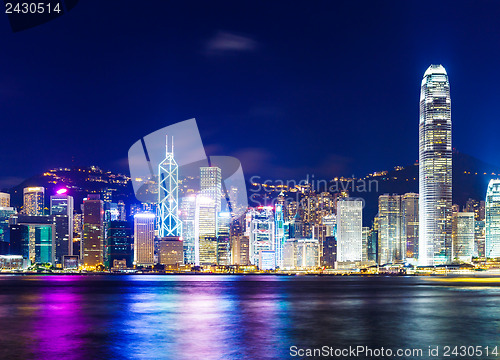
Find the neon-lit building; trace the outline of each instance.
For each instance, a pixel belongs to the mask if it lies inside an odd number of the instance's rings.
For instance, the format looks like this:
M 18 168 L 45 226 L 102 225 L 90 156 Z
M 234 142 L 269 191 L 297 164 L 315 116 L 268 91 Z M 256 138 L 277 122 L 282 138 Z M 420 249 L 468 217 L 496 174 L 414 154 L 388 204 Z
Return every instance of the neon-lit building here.
M 446 71 L 442 65 L 430 65 L 425 73 L 421 84 L 420 105 L 419 135 L 419 241 L 418 264 L 424 266 L 450 263 L 452 242 L 451 238 L 452 228 L 451 222 L 452 212 L 452 143 L 451 132 L 452 128 L 451 115 L 450 85 Z
M 29 259 L 30 264 L 41 263 L 49 263 L 54 264 L 54 260 L 55 250 L 53 245 L 55 242 L 55 226 L 54 217 L 49 215 L 43 215 L 31 216 L 23 214 L 16 214 L 11 216 L 11 245 L 16 248 L 21 248 L 22 255 L 25 259 Z M 19 251 L 13 251 L 14 254 Z
M 275 266 L 279 268 L 283 268 L 283 248 L 285 240 L 284 217 L 283 205 L 277 204 L 275 207 L 275 226 L 274 245 L 276 260 Z
M 168 136 L 166 139 L 166 157 L 159 165 L 158 177 L 159 193 L 159 198 L 158 202 L 159 206 L 159 237 L 175 236 L 182 237 L 182 224 L 179 218 L 178 213 L 178 165 L 174 158 L 174 150 L 173 137 L 171 151 L 168 148 Z
M 500 179 L 494 179 L 489 182 L 486 195 L 485 220 L 485 258 L 496 258 L 500 257 Z

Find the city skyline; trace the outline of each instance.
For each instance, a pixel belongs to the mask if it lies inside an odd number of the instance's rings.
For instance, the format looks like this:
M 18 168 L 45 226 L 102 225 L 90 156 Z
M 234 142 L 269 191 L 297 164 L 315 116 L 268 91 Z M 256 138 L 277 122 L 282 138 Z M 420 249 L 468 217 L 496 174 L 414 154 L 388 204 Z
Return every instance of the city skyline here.
M 500 214 L 499 179 L 492 179 L 485 194 L 478 199 L 469 198 L 465 204 L 454 204 L 452 200 L 452 147 L 450 83 L 443 65 L 430 65 L 425 72 L 421 84 L 419 131 L 418 193 L 382 194 L 378 196 L 378 211 L 370 226 L 363 226 L 365 199 L 358 196 L 372 191 L 371 186 L 375 181 L 375 192 L 379 193 L 378 180 L 357 179 L 361 184 L 350 186 L 315 188 L 314 180 L 289 187 L 281 185 L 274 186 L 275 203 L 239 209 L 230 207 L 228 193 L 236 200 L 241 190 L 248 196 L 245 184 L 241 189 L 227 181 L 229 168 L 222 163 L 224 170 L 213 163 L 208 166 L 203 162 L 194 165 L 200 176 L 189 175 L 199 185 L 183 185 L 174 151 L 174 137 L 167 134 L 156 139 L 164 138 L 165 155 L 157 158 L 158 163 L 152 163 L 146 155 L 148 167 L 158 166 L 158 175 L 135 181 L 149 185 L 147 191 L 157 191 L 157 202 L 132 200 L 125 203 L 112 195 L 118 190 L 105 187 L 99 192 L 91 192 L 82 200 L 80 213 L 74 209 L 74 200 L 67 187 L 59 188 L 50 198 L 49 212 L 45 206 L 46 189 L 42 185 L 23 188 L 23 205 L 18 211 L 11 206 L 11 194 L 1 193 L 0 260 L 3 265 L 25 270 L 47 265 L 55 270 L 116 271 L 140 270 L 189 271 L 214 268 L 225 271 L 234 267 L 264 272 L 269 271 L 364 271 L 377 274 L 381 271 L 427 271 L 444 266 L 487 266 L 487 260 L 495 264 L 500 258 Z M 369 174 L 373 178 L 388 176 L 387 172 Z M 404 167 L 395 167 L 395 172 L 404 171 Z M 268 187 L 266 182 L 252 186 Z M 294 198 L 289 195 L 294 192 L 298 195 Z

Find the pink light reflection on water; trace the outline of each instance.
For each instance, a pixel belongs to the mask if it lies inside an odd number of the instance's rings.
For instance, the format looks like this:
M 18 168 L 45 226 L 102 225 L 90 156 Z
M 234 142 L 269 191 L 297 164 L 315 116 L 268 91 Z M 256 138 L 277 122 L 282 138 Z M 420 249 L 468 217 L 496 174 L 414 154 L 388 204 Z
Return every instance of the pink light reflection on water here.
M 82 280 L 77 276 L 44 276 L 42 277 L 37 277 L 35 281 L 41 281 L 47 284 L 39 294 L 37 302 L 38 307 L 36 312 L 33 316 L 31 333 L 33 334 L 33 339 L 30 343 L 31 352 L 36 355 L 36 359 L 79 359 L 85 352 L 86 341 L 81 334 L 85 334 L 88 327 L 87 319 L 83 315 L 80 308 L 83 304 L 83 299 L 76 284 Z M 59 283 L 67 283 L 67 285 L 60 286 Z

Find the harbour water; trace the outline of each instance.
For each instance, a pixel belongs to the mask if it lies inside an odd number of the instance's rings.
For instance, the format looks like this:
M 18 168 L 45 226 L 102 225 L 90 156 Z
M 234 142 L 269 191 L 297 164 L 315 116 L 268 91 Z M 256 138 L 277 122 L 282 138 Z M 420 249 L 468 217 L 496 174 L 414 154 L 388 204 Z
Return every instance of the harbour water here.
M 358 359 L 404 358 L 434 359 L 438 358 L 491 359 L 500 358 L 500 353 L 492 354 L 495 346 L 500 346 L 500 285 L 494 282 L 478 283 L 433 281 L 424 277 L 378 277 L 190 275 L 30 275 L 1 275 L 0 280 L 0 359 L 276 359 L 313 358 L 297 351 L 324 347 L 338 349 L 361 346 L 373 349 L 422 349 L 422 356 L 362 356 Z M 479 346 L 483 355 L 444 357 L 445 346 Z M 429 347 L 440 350 L 438 357 L 429 355 Z M 483 352 L 488 347 L 489 355 Z

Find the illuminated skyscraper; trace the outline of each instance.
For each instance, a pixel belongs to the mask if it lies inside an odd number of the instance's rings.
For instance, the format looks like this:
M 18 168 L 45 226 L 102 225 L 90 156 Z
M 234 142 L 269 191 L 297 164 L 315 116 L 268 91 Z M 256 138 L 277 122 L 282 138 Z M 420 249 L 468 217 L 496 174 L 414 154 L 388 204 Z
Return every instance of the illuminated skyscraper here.
M 54 249 L 53 245 L 55 242 L 55 226 L 54 217 L 49 215 L 37 215 L 13 214 L 9 220 L 11 225 L 11 240 L 11 248 L 14 253 L 19 253 L 20 249 L 24 258 L 29 260 L 31 264 L 40 263 L 49 263 L 54 264 Z
M 337 202 L 337 261 L 343 262 L 350 261 L 362 261 L 362 216 L 363 202 L 360 200 L 346 198 Z
M 180 217 L 182 222 L 182 226 L 184 253 L 184 264 L 195 264 L 196 260 L 196 252 L 195 245 L 196 247 L 195 230 L 196 202 L 196 195 L 191 195 L 182 197 L 180 206 L 181 208 Z
M 73 249 L 72 253 L 73 255 L 77 255 L 81 260 L 82 256 L 82 247 L 83 225 L 83 214 L 75 213 L 73 217 Z
M 219 167 L 213 166 L 211 167 L 201 167 L 200 170 L 201 174 L 200 181 L 200 194 L 208 198 L 212 199 L 216 207 L 216 211 L 217 213 L 221 211 L 222 191 L 221 169 Z
M 217 263 L 217 239 L 216 206 L 214 203 L 213 199 L 200 195 L 198 195 L 196 200 L 195 231 L 195 265 L 211 265 Z
M 173 137 L 172 140 L 172 150 L 169 152 L 168 145 L 168 138 L 167 136 L 166 145 L 166 157 L 159 165 L 158 178 L 159 176 L 159 198 L 158 202 L 159 206 L 159 237 L 182 236 L 182 224 L 178 215 L 178 166 L 174 158 L 174 150 Z
M 401 209 L 402 213 L 401 218 L 401 240 L 403 248 L 403 259 L 413 262 L 418 258 L 418 241 L 419 219 L 419 194 L 413 193 L 406 193 L 401 198 Z
M 270 251 L 274 250 L 274 243 L 275 229 L 274 231 L 275 221 L 271 207 L 264 206 L 248 210 L 250 211 L 247 214 L 247 234 L 249 235 L 250 257 L 250 263 L 259 267 L 260 251 Z
M 5 255 L 10 254 L 10 230 L 9 225 L 10 221 L 10 217 L 16 213 L 14 208 L 10 207 L 6 207 L 0 206 L 0 255 Z M 16 255 L 21 255 L 19 254 L 13 254 Z
M 285 242 L 284 223 L 284 218 L 283 205 L 279 204 L 276 204 L 275 209 L 275 228 L 274 245 L 276 260 L 276 267 L 283 268 L 283 247 Z
M 381 265 L 389 263 L 394 263 L 401 260 L 401 196 L 397 195 L 388 195 L 387 194 L 379 196 L 379 211 L 378 215 L 379 223 L 379 230 L 378 234 L 379 238 L 379 261 Z
M 442 65 L 432 65 L 426 70 L 421 84 L 420 105 L 419 134 L 419 252 L 418 264 L 423 265 L 436 265 L 451 262 L 451 238 L 452 228 L 451 223 L 452 209 L 452 177 L 451 110 L 450 87 L 446 71 Z
M 231 213 L 227 212 L 219 212 L 217 222 L 217 265 L 231 265 L 231 248 L 230 233 L 231 217 Z
M 87 196 L 89 197 L 83 201 L 83 264 L 87 267 L 94 268 L 98 265 L 104 265 L 104 236 L 103 215 L 104 217 L 103 203 L 99 195 L 92 194 Z
M 496 179 L 494 180 L 490 180 L 487 191 L 486 197 L 485 220 L 485 252 L 484 256 L 487 258 L 495 258 L 500 257 L 500 179 Z
M 474 256 L 477 257 L 484 257 L 485 255 L 485 220 L 475 220 L 475 224 L 474 245 Z
M 474 251 L 474 233 L 475 227 L 474 212 L 455 212 L 452 216 L 452 259 L 467 262 L 471 262 Z
M 50 214 L 54 217 L 55 227 L 55 261 L 58 265 L 63 263 L 63 257 L 69 255 L 73 255 L 73 206 L 73 197 L 68 195 L 58 194 L 50 197 Z
M 139 213 L 134 216 L 134 264 L 141 266 L 152 266 L 154 263 L 154 247 L 155 215 L 151 213 Z
M 238 235 L 233 235 L 231 238 L 231 250 L 232 264 L 237 265 L 250 265 L 249 258 L 249 240 L 248 236 Z
M 124 264 L 127 267 L 131 267 L 133 262 L 131 226 L 129 222 L 123 221 L 111 221 L 108 225 L 105 248 L 105 264 L 107 268 L 111 268 L 116 267 L 120 263 Z
M 27 215 L 35 216 L 44 215 L 44 191 L 45 191 L 44 187 L 27 187 L 29 188 L 24 188 L 23 193 L 23 213 Z

